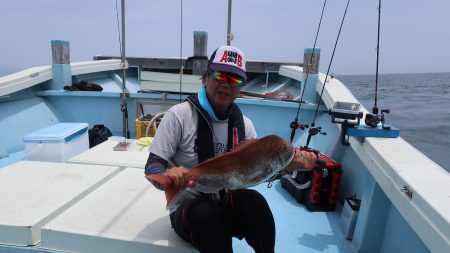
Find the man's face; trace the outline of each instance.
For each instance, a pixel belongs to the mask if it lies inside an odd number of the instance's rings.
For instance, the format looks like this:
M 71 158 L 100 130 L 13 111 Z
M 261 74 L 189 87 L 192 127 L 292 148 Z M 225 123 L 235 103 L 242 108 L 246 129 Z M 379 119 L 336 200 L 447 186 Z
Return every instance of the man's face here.
M 223 82 L 215 80 L 211 74 L 206 76 L 204 83 L 206 87 L 206 91 L 212 107 L 219 113 L 224 113 L 227 109 L 237 97 L 240 92 L 240 87 L 231 87 L 228 81 Z

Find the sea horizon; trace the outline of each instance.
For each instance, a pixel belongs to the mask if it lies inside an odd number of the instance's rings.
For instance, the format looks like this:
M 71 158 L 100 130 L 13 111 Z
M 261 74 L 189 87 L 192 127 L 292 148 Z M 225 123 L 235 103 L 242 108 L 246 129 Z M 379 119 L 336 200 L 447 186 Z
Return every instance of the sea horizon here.
M 0 67 L 0 77 L 3 76 L 13 74 L 27 69 L 29 68 L 11 67 Z M 379 73 L 379 75 L 407 75 L 412 74 L 410 75 L 423 74 L 445 74 L 450 73 L 450 70 L 445 72 L 440 71 L 432 72 L 422 72 L 402 73 Z M 337 74 L 332 72 L 328 75 L 336 77 L 343 76 L 368 76 L 372 75 L 374 76 L 377 74 L 373 73 L 365 73 L 343 74 L 339 73 Z M 40 65 L 43 66 L 47 66 L 45 65 Z

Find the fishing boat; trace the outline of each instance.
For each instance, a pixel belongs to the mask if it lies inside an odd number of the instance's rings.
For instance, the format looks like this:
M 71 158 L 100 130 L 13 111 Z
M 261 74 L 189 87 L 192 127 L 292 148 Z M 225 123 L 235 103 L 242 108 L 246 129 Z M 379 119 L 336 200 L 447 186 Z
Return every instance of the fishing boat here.
M 201 84 L 200 77 L 207 64 L 206 32 L 194 32 L 194 39 L 198 40 L 192 58 L 150 58 L 99 56 L 88 62 L 69 62 L 70 41 L 51 40 L 53 64 L 31 68 L 0 78 L 0 184 L 3 189 L 0 194 L 0 252 L 197 252 L 192 246 L 178 237 L 170 226 L 164 193 L 154 188 L 144 177 L 143 169 L 148 156 L 145 140 L 157 127 L 144 118 L 149 115 L 155 120 L 173 105 L 182 102 L 189 94 L 196 93 Z M 370 116 L 378 117 L 361 105 L 344 84 L 337 79 L 319 71 L 320 48 L 305 48 L 303 63 L 270 62 L 253 60 L 247 62 L 248 80 L 236 102 L 244 113 L 253 121 L 259 137 L 274 134 L 291 141 L 293 146 L 307 148 L 329 160 L 338 170 L 329 170 L 328 164 L 318 166 L 316 174 L 289 176 L 253 187 L 265 196 L 272 210 L 276 225 L 276 252 L 450 252 L 450 177 L 447 171 L 431 160 L 399 136 L 399 130 L 380 121 L 373 128 L 359 121 Z M 107 140 L 89 149 L 88 132 L 97 125 L 104 125 L 113 133 Z M 319 184 L 320 203 L 309 198 L 316 183 L 313 175 L 319 175 L 324 182 L 336 171 L 340 173 L 332 189 Z M 253 252 L 245 242 L 233 239 L 233 252 Z M 334 190 L 335 200 L 330 204 L 331 194 Z M 307 177 L 305 182 L 298 181 L 301 176 Z

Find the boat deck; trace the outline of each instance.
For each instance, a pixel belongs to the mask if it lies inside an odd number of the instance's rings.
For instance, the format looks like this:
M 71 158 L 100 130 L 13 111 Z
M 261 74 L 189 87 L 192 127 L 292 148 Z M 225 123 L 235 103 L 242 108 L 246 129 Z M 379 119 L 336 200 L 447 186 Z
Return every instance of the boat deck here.
M 340 212 L 310 212 L 301 204 L 297 203 L 295 199 L 282 187 L 280 181 L 274 181 L 272 188 L 267 188 L 267 184 L 261 184 L 253 188 L 263 194 L 267 200 L 273 213 L 276 225 L 276 245 L 275 252 L 353 252 L 350 241 L 345 238 L 339 224 L 340 220 Z M 246 242 L 235 239 L 233 247 L 236 252 L 253 252 Z
M 136 145 L 131 143 L 127 151 L 114 151 L 113 148 L 118 142 L 113 140 L 108 140 L 71 158 L 66 162 L 71 163 L 87 164 L 106 165 L 124 167 L 132 167 L 144 169 L 144 167 L 147 161 L 149 153 L 148 148 L 143 148 L 143 146 Z
M 71 163 L 52 163 L 28 161 L 20 162 L 0 169 L 0 183 L 8 182 L 11 187 L 16 186 L 13 190 L 1 193 L 2 209 L 7 208 L 14 214 L 1 219 L 0 229 L 1 237 L 0 251 L 23 252 L 51 252 L 55 251 L 70 252 L 198 252 L 187 243 L 180 239 L 170 227 L 168 213 L 165 209 L 165 200 L 164 193 L 156 189 L 145 180 L 142 168 L 127 167 L 127 160 L 142 159 L 149 153 L 145 150 L 113 151 L 117 155 L 108 155 L 113 161 L 104 167 L 106 163 L 101 157 L 105 155 L 105 150 L 111 149 L 112 142 L 108 141 L 71 159 Z M 339 214 L 335 212 L 310 212 L 300 204 L 282 188 L 280 182 L 276 181 L 270 189 L 264 184 L 254 187 L 265 196 L 273 212 L 276 224 L 276 252 L 352 252 L 350 241 L 346 240 L 339 225 Z M 233 243 L 234 252 L 253 252 L 246 242 L 235 239 Z M 36 191 L 40 186 L 45 186 L 45 191 Z M 76 185 L 79 189 L 73 190 Z

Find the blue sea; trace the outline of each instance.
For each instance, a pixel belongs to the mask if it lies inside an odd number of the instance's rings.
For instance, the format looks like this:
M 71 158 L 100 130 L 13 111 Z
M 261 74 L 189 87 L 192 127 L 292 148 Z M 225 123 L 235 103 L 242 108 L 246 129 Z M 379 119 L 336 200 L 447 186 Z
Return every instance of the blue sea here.
M 386 114 L 386 123 L 394 126 L 400 129 L 400 136 L 406 140 L 423 153 L 445 169 L 450 172 L 450 73 L 425 73 L 423 74 L 387 74 L 379 75 L 378 82 L 378 99 L 377 104 L 380 109 L 390 108 L 390 114 Z M 370 111 L 374 105 L 375 83 L 375 75 L 343 75 L 335 77 L 346 85 L 360 102 Z
M 400 129 L 400 135 L 406 140 L 423 153 L 445 169 L 450 172 L 450 73 L 425 73 L 423 74 L 385 74 L 379 75 L 378 86 L 378 100 L 377 104 L 380 109 L 390 109 L 390 114 L 386 114 L 386 123 L 394 126 Z M 375 84 L 375 75 L 340 75 L 335 77 L 343 82 L 352 92 L 363 105 L 370 111 L 374 104 Z M 0 76 L 16 72 L 11 69 L 0 69 Z

